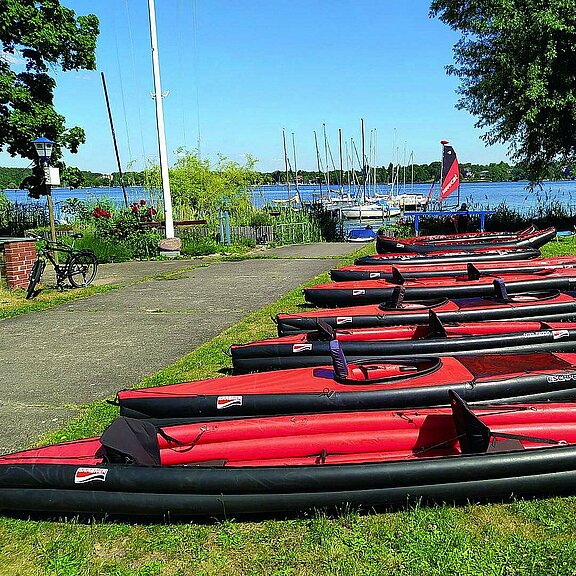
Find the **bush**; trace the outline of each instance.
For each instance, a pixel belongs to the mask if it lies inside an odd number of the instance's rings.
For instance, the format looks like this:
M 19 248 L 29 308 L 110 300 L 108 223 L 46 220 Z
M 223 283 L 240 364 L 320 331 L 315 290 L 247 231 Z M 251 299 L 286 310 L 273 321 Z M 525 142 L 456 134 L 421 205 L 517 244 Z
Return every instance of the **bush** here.
M 183 255 L 192 256 L 202 256 L 217 253 L 221 246 L 212 238 L 200 236 L 193 234 L 182 233 L 180 236 L 182 242 L 181 251 Z

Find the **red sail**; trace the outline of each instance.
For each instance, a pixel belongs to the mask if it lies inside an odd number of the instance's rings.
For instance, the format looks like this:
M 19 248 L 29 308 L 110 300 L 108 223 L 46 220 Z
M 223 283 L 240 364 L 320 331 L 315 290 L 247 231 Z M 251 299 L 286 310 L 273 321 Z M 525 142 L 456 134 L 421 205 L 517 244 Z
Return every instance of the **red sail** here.
M 445 144 L 443 146 L 442 173 L 442 181 L 440 193 L 440 200 L 442 201 L 459 188 L 460 184 L 458 161 L 453 147 Z

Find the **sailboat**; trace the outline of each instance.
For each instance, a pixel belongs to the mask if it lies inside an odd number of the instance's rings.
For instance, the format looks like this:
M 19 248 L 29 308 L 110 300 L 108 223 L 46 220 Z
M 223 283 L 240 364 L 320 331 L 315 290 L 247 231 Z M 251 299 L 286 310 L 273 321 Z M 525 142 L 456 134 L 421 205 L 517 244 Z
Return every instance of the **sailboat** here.
M 368 185 L 370 177 L 370 170 L 365 153 L 364 122 L 362 118 L 361 122 L 362 142 L 362 180 L 361 194 L 358 195 L 356 203 L 352 205 L 341 208 L 342 217 L 348 219 L 379 219 L 383 220 L 398 216 L 402 211 L 398 208 L 393 208 L 385 201 L 374 197 L 370 197 L 368 193 Z M 374 184 L 375 182 L 375 172 L 374 174 Z
M 458 192 L 457 196 L 456 205 L 460 205 L 460 178 L 458 160 L 455 152 L 452 146 L 449 146 L 447 140 L 442 140 L 441 143 L 443 147 L 441 169 L 441 184 L 439 202 L 441 203 L 456 190 Z

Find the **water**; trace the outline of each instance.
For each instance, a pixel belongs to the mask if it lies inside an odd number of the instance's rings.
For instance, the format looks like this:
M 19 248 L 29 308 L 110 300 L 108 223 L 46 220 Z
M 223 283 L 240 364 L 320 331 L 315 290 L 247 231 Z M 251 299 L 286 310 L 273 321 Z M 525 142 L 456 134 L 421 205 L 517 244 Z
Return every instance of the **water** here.
M 576 213 L 576 181 L 555 181 L 543 183 L 542 189 L 535 188 L 534 192 L 530 192 L 527 182 L 496 182 L 462 183 L 460 193 L 460 202 L 466 202 L 469 209 L 493 209 L 503 202 L 513 209 L 525 213 L 541 204 L 548 204 L 552 201 L 557 201 L 569 210 Z M 124 203 L 122 189 L 118 187 L 101 187 L 76 189 L 56 188 L 52 190 L 56 219 L 63 221 L 66 217 L 61 212 L 61 206 L 67 199 L 76 198 L 96 204 L 103 199 L 111 201 L 120 207 Z M 286 186 L 269 185 L 251 188 L 252 201 L 256 207 L 261 207 L 275 200 L 287 200 L 288 194 Z M 154 205 L 161 196 L 160 191 L 152 194 L 143 187 L 127 187 L 129 202 L 144 200 Z M 6 190 L 5 193 L 9 200 L 20 203 L 46 203 L 45 197 L 35 200 L 29 198 L 27 192 L 22 190 Z M 320 187 L 316 185 L 300 185 L 299 189 L 302 201 L 312 201 L 320 197 Z M 430 184 L 409 184 L 404 187 L 400 186 L 399 192 L 421 194 L 428 196 Z M 388 194 L 389 186 L 379 185 L 376 191 L 380 194 Z M 456 192 L 445 203 L 454 205 L 457 201 Z M 435 184 L 434 197 L 437 197 L 439 185 Z M 353 187 L 351 193 L 355 194 L 359 187 Z M 293 185 L 289 193 L 293 195 L 295 191 Z M 326 187 L 322 186 L 322 192 L 326 196 Z M 347 185 L 344 192 L 348 192 Z
M 527 182 L 488 182 L 462 183 L 460 193 L 460 203 L 466 202 L 469 209 L 494 209 L 500 204 L 504 202 L 512 209 L 525 213 L 543 203 L 547 204 L 551 201 L 557 201 L 567 208 L 576 212 L 576 181 L 555 181 L 543 183 L 541 190 L 536 186 L 533 192 L 529 191 Z M 286 186 L 281 186 L 272 185 L 253 188 L 253 201 L 256 206 L 261 206 L 274 199 L 285 200 L 288 196 Z M 428 183 L 400 186 L 399 193 L 422 194 L 427 197 L 432 186 Z M 310 201 L 315 197 L 320 197 L 320 186 L 303 185 L 298 187 L 303 201 Z M 377 187 L 376 193 L 384 195 L 389 193 L 390 187 L 382 184 Z M 445 206 L 455 205 L 457 201 L 457 193 L 453 193 L 445 202 Z M 438 197 L 439 183 L 434 188 L 433 199 Z M 352 194 L 356 193 L 358 187 L 353 187 Z M 322 186 L 322 191 L 326 196 L 326 187 Z M 348 193 L 348 187 L 344 186 L 344 192 Z M 294 189 L 292 185 L 290 194 L 294 194 Z M 370 193 L 374 192 L 370 187 Z

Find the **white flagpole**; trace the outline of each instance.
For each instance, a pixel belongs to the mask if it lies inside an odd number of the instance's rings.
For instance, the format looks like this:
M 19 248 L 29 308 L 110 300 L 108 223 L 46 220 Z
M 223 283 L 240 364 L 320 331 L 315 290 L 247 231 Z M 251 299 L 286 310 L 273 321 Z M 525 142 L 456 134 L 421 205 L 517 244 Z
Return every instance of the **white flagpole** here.
M 159 157 L 163 191 L 165 219 L 165 228 L 166 238 L 174 238 L 174 230 L 171 195 L 170 187 L 165 132 L 164 123 L 159 63 L 154 0 L 148 0 L 152 57 L 154 82 L 157 126 L 159 151 Z

